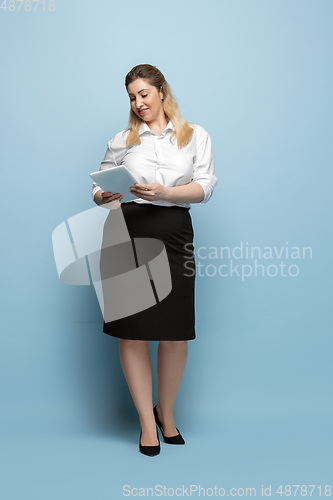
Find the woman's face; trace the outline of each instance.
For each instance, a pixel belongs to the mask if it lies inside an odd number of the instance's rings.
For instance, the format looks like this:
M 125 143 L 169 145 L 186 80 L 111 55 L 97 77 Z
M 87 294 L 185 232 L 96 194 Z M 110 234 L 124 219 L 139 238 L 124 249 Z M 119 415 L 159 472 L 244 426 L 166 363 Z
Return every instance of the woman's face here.
M 156 87 L 150 85 L 145 79 L 138 79 L 128 85 L 128 94 L 130 99 L 131 107 L 134 113 L 142 119 L 143 121 L 148 122 L 152 121 L 164 116 L 163 103 L 162 101 L 163 95 L 162 91 L 158 91 Z

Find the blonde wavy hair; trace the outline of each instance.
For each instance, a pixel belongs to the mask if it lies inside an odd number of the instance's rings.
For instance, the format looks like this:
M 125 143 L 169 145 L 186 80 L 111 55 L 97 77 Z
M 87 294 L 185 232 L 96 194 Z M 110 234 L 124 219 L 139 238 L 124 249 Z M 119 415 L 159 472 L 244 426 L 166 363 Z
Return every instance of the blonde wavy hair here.
M 172 138 L 177 140 L 178 149 L 185 147 L 191 140 L 194 130 L 182 116 L 179 109 L 176 99 L 173 95 L 170 87 L 163 74 L 154 66 L 147 64 L 143 64 L 133 67 L 126 76 L 125 81 L 126 90 L 128 91 L 128 85 L 138 79 L 144 79 L 152 86 L 156 87 L 157 91 L 163 91 L 163 108 L 167 119 L 172 121 L 174 126 L 172 133 Z M 138 116 L 131 109 L 129 119 L 129 128 L 124 131 L 124 135 L 128 130 L 129 132 L 126 142 L 127 145 L 141 144 L 139 130 L 143 120 Z

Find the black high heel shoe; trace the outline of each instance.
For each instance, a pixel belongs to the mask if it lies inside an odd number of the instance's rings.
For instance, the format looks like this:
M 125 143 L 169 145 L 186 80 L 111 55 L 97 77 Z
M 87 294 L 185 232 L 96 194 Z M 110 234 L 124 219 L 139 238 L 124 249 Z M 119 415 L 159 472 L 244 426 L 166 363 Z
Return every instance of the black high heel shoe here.
M 160 442 L 158 437 L 158 433 L 157 432 L 157 436 L 159 444 L 155 446 L 144 446 L 141 444 L 142 428 L 141 430 L 139 442 L 139 449 L 142 454 L 152 457 L 158 455 L 160 452 Z
M 164 442 L 170 444 L 185 444 L 185 442 L 177 427 L 176 429 L 178 432 L 178 434 L 174 436 L 168 437 L 164 435 L 163 431 L 163 427 L 158 417 L 157 409 L 156 406 L 153 409 L 155 420 L 162 434 Z

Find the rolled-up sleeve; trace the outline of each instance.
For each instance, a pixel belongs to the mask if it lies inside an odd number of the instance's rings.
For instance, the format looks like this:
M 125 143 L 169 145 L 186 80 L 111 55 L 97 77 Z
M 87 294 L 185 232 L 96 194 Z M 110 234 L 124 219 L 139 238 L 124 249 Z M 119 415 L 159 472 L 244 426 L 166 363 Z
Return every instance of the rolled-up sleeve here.
M 99 171 L 119 166 L 127 150 L 125 139 L 123 135 L 124 131 L 121 131 L 108 142 L 108 146 L 103 160 L 100 166 Z M 94 199 L 96 192 L 102 189 L 96 182 L 93 182 L 92 189 L 92 198 Z
M 197 152 L 194 164 L 191 182 L 197 182 L 203 189 L 205 194 L 204 199 L 199 203 L 207 203 L 211 197 L 218 181 L 215 175 L 215 165 L 213 148 L 210 136 L 202 127 L 198 127 L 197 132 Z

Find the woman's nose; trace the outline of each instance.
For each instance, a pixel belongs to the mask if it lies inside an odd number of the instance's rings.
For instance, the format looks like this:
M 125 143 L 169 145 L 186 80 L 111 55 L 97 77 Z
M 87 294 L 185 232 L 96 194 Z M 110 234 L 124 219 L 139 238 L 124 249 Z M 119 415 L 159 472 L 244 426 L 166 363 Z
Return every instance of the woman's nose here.
M 138 98 L 136 100 L 136 105 L 137 109 L 140 109 L 142 106 L 142 99 Z

